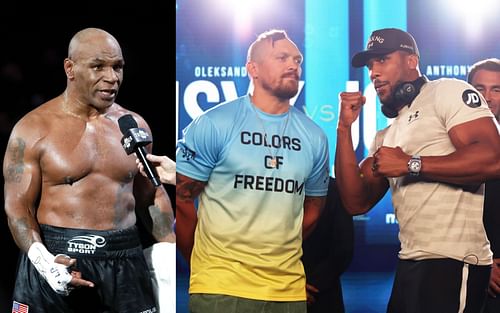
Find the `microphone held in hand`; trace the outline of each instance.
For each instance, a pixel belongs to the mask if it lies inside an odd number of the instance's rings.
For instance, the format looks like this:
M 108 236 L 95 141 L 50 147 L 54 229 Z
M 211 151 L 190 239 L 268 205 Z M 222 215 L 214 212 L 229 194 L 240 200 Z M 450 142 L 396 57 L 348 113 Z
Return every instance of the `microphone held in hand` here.
M 121 140 L 122 145 L 128 155 L 134 152 L 142 164 L 147 175 L 155 187 L 161 186 L 161 183 L 156 168 L 150 164 L 150 163 L 146 158 L 147 152 L 145 148 L 146 145 L 152 142 L 152 139 L 146 130 L 142 128 L 138 128 L 137 122 L 134 119 L 131 114 L 125 114 L 117 120 L 121 131 L 124 136 Z

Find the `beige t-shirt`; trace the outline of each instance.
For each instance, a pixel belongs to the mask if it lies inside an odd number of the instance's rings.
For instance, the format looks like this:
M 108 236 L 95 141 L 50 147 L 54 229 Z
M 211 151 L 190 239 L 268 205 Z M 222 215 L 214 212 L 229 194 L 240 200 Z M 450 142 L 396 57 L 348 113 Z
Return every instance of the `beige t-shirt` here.
M 451 258 L 473 264 L 487 265 L 492 263 L 492 254 L 482 221 L 483 207 L 484 183 L 476 190 L 466 190 L 460 186 L 428 180 L 422 177 L 403 176 L 389 179 L 394 209 L 400 228 L 399 238 L 401 243 L 399 258 L 417 260 L 439 258 Z M 454 79 L 440 79 L 426 83 L 410 107 L 405 106 L 399 113 L 390 126 L 378 132 L 370 151 L 370 156 L 379 146 L 400 147 L 407 154 L 425 156 L 447 155 L 456 151 L 448 135 L 450 129 L 459 124 L 482 117 L 493 116 L 484 101 L 479 99 L 478 94 L 467 83 Z M 425 162 L 421 165 L 425 169 Z

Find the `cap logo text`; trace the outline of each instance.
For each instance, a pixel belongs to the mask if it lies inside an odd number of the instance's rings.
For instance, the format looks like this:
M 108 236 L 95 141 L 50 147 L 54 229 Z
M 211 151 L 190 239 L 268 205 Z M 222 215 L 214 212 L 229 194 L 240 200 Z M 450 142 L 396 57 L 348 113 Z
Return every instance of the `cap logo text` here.
M 412 50 L 413 52 L 414 48 L 413 47 L 405 44 L 400 44 L 400 48 Z
M 378 42 L 379 44 L 383 44 L 383 43 L 385 39 L 383 37 L 376 35 L 378 36 L 371 36 L 367 46 L 367 48 L 371 48 L 375 42 Z

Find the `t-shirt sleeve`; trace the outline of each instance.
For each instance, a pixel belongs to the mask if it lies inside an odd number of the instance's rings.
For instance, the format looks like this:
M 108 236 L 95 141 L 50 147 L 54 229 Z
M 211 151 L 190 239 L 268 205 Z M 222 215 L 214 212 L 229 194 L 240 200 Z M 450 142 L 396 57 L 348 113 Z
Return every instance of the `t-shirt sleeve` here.
M 493 117 L 493 116 L 484 99 L 477 90 L 464 81 L 456 80 L 451 80 L 449 81 L 441 82 L 437 88 L 436 93 L 436 110 L 447 130 L 448 131 L 455 126 L 467 122 L 484 117 Z
M 200 181 L 207 181 L 218 159 L 219 151 L 221 145 L 219 141 L 221 137 L 213 122 L 206 115 L 201 115 L 192 121 L 183 131 L 183 138 L 177 142 L 176 153 L 176 171 L 181 174 Z
M 321 131 L 321 135 L 316 137 L 320 140 L 316 140 L 314 144 L 319 148 L 315 149 L 314 162 L 311 174 L 306 181 L 306 195 L 311 196 L 325 196 L 328 190 L 329 176 L 329 152 L 328 141 L 326 135 Z

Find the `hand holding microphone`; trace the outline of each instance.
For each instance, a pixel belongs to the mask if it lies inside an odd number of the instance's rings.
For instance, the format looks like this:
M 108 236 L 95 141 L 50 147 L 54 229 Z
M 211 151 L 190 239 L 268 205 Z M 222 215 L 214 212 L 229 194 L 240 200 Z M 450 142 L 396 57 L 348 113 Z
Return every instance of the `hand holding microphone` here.
M 172 160 L 168 157 L 164 155 L 160 156 L 152 154 L 147 154 L 146 157 L 155 167 L 159 175 L 160 181 L 165 184 L 176 185 L 176 162 Z M 143 176 L 147 176 L 147 175 L 141 162 L 137 158 L 136 162 L 140 171 Z
M 147 153 L 145 146 L 153 141 L 146 130 L 142 128 L 138 128 L 137 122 L 134 119 L 131 114 L 125 114 L 117 120 L 121 131 L 124 136 L 121 140 L 122 145 L 128 155 L 134 152 L 141 163 L 147 176 L 155 187 L 161 186 L 161 183 L 158 174 L 154 166 L 152 166 L 146 157 Z

